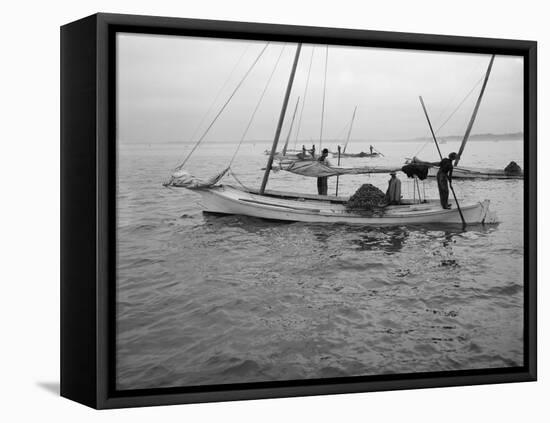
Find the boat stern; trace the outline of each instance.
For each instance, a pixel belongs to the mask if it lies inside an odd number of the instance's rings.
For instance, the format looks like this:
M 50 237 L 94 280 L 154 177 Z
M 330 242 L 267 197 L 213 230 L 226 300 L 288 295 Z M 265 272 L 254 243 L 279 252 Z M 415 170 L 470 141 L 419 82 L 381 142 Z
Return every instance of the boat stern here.
M 481 205 L 481 216 L 480 220 L 482 224 L 493 224 L 498 223 L 498 220 L 496 212 L 490 210 L 489 206 L 490 204 L 490 200 L 486 199 L 480 203 Z

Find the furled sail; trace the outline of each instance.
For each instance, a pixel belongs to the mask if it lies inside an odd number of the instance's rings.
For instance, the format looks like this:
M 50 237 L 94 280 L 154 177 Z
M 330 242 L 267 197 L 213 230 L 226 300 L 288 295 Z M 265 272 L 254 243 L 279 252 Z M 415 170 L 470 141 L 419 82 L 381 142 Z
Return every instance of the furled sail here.
M 171 176 L 170 181 L 164 184 L 165 186 L 180 187 L 191 189 L 200 189 L 207 188 L 211 187 L 220 181 L 228 171 L 230 168 L 228 167 L 218 174 L 208 179 L 204 179 L 198 178 L 194 176 L 185 170 L 181 169 L 175 172 Z
M 394 171 L 398 171 L 402 169 L 399 167 L 356 167 L 352 168 L 336 167 L 331 167 L 319 161 L 307 160 L 301 160 L 285 163 L 281 163 L 281 169 L 293 173 L 304 176 L 313 177 L 326 177 L 350 174 L 388 173 Z

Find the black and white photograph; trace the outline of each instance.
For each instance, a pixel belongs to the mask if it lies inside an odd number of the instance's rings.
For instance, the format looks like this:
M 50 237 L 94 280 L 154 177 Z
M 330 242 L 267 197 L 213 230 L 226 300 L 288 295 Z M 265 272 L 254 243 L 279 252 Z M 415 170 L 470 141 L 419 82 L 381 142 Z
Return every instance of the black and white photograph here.
M 116 390 L 131 390 L 473 370 L 518 368 L 524 366 L 524 57 L 508 55 L 263 41 L 118 32 L 116 36 Z
M 550 230 L 544 219 L 550 202 L 544 162 L 549 153 L 550 31 L 543 3 L 532 0 L 502 4 L 466 0 L 452 5 L 434 0 L 378 2 L 221 1 L 92 0 L 47 2 L 10 2 L 4 9 L 2 87 L 3 263 L 3 372 L 1 421 L 112 422 L 194 422 L 251 423 L 372 421 L 417 423 L 545 422 L 550 366 L 544 366 L 550 308 L 545 291 Z

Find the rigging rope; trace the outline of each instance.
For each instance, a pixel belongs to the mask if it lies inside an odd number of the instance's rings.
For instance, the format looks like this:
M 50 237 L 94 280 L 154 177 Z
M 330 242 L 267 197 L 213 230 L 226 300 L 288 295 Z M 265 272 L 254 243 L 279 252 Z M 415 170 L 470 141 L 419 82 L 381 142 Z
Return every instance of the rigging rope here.
M 302 118 L 307 97 L 308 88 L 309 84 L 312 65 L 315 48 L 316 47 L 312 47 L 312 49 L 309 66 L 306 82 L 304 91 L 303 100 L 301 107 L 300 115 L 297 128 L 296 137 L 294 144 L 294 150 L 296 150 L 296 146 L 298 141 L 299 136 L 301 127 Z
M 441 129 L 442 129 L 444 125 L 448 122 L 464 103 L 467 99 L 472 93 L 475 89 L 482 81 L 484 79 L 483 77 L 479 79 L 468 93 L 459 104 L 446 120 L 440 125 L 436 131 L 436 134 Z
M 328 61 L 328 44 L 326 45 L 325 66 L 324 78 L 323 91 L 322 111 L 321 116 L 321 123 L 319 145 L 319 153 L 323 152 L 322 151 L 322 139 L 323 135 L 324 117 L 325 108 L 326 86 L 327 73 Z
M 240 64 L 245 55 L 248 51 L 251 45 L 252 44 L 248 44 L 245 48 L 236 62 L 227 78 L 225 80 L 223 84 L 218 91 L 215 97 L 208 108 L 206 112 L 202 117 L 192 134 L 189 140 L 193 140 L 196 136 L 208 116 L 209 116 L 221 94 L 227 86 L 229 82 L 233 76 L 237 68 Z
M 184 160 L 180 165 L 176 167 L 176 171 L 181 169 L 186 163 L 194 152 L 202 142 L 219 117 L 230 102 L 236 93 L 242 85 L 263 54 L 267 48 L 270 43 L 268 41 L 265 45 L 259 54 L 249 68 L 237 85 L 229 97 L 213 119 L 212 121 L 198 140 L 193 147 Z
M 453 96 L 439 114 L 434 120 L 434 122 L 440 122 L 442 118 L 446 115 L 447 112 L 455 102 L 459 98 L 462 91 L 456 91 Z M 478 75 L 483 73 L 485 66 L 480 67 L 478 64 L 474 64 L 467 74 L 468 75 L 472 75 L 472 78 Z M 481 82 L 479 81 L 474 84 L 474 87 Z M 427 135 L 431 136 L 428 130 Z M 438 130 L 443 126 L 442 124 Z
M 295 108 L 291 119 L 288 133 L 285 142 L 282 152 L 283 156 L 285 156 L 287 151 L 288 145 L 292 132 L 296 114 L 299 105 L 300 99 L 300 97 L 298 96 Z
M 235 151 L 229 163 L 228 167 L 230 167 L 235 159 L 240 148 L 250 128 L 256 114 L 259 108 L 266 93 L 270 83 L 272 79 L 277 68 L 284 51 L 286 47 L 286 43 L 281 49 L 281 51 L 276 61 L 272 71 L 260 96 L 254 110 L 244 131 Z
M 338 134 L 335 138 L 338 142 L 341 138 L 343 143 L 345 140 L 344 136 L 344 132 L 349 128 L 351 121 L 348 121 L 345 125 L 338 133 Z
M 484 78 L 484 76 L 477 81 L 471 89 L 461 101 L 458 105 L 443 123 L 435 130 L 435 134 L 437 134 L 449 121 L 460 108 L 464 103 L 470 96 L 478 85 L 479 85 Z M 425 148 L 427 144 L 432 142 L 432 139 L 428 139 L 420 148 L 414 155 L 415 156 L 416 156 Z
M 229 169 L 229 172 L 231 175 L 240 186 L 246 190 L 250 190 L 248 189 L 250 188 L 244 185 L 233 171 L 232 169 Z

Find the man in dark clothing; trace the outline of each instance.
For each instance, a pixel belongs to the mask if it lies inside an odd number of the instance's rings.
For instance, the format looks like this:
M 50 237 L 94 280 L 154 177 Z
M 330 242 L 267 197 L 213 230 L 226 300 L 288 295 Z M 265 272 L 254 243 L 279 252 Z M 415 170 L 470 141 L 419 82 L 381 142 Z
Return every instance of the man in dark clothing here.
M 444 209 L 450 209 L 451 205 L 448 203 L 449 193 L 449 184 L 452 183 L 452 178 L 453 166 L 452 162 L 457 158 L 457 154 L 453 152 L 449 154 L 448 158 L 443 158 L 439 164 L 439 169 L 437 175 L 437 180 L 440 199 L 441 204 Z
M 305 145 L 302 146 L 302 150 L 299 154 L 298 152 L 297 155 L 298 159 L 302 160 L 306 160 L 308 159 L 307 150 L 305 146 Z
M 388 186 L 385 197 L 386 202 L 390 205 L 396 205 L 400 204 L 401 200 L 401 181 L 397 177 L 395 171 L 390 172 L 391 178 L 389 181 Z
M 318 194 L 321 195 L 327 195 L 328 193 L 328 178 L 329 177 L 325 176 L 323 177 L 319 177 L 317 178 L 317 182 Z M 326 148 L 322 150 L 322 153 L 317 160 L 322 163 L 328 166 L 330 166 L 330 164 L 327 159 L 329 151 Z

